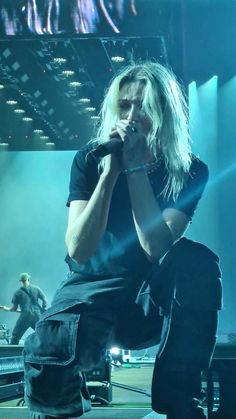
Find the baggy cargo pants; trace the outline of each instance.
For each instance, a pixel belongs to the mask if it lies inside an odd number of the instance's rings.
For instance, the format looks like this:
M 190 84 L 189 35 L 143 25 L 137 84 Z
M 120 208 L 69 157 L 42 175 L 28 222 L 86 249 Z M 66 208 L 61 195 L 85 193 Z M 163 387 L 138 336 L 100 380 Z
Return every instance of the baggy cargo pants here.
M 155 411 L 169 414 L 181 396 L 189 404 L 198 395 L 199 383 L 195 384 L 196 378 L 202 369 L 208 367 L 215 345 L 217 321 L 217 312 L 221 303 L 221 290 L 220 273 L 217 256 L 204 246 L 186 239 L 181 239 L 165 257 L 160 265 L 155 267 L 150 275 L 144 280 L 133 301 L 129 298 L 121 303 L 117 309 L 98 303 L 90 306 L 78 305 L 57 312 L 51 307 L 37 325 L 35 332 L 26 339 L 24 351 L 25 371 L 25 399 L 31 411 L 47 415 L 63 418 L 79 417 L 91 409 L 89 394 L 86 385 L 84 372 L 90 370 L 98 364 L 108 348 L 115 344 L 125 349 L 141 349 L 161 342 L 155 365 L 152 388 L 152 404 Z M 183 382 L 187 382 L 180 396 L 174 389 L 179 389 Z

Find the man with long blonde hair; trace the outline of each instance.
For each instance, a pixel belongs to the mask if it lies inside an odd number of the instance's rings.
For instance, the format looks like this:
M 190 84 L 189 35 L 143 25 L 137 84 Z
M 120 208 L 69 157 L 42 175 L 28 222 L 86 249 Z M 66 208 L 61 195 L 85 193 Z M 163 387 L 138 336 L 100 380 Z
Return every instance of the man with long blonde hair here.
M 207 368 L 214 348 L 217 323 L 217 311 L 220 307 L 221 294 L 220 275 L 217 256 L 204 246 L 182 237 L 191 220 L 208 178 L 208 167 L 191 152 L 189 137 L 187 106 L 182 90 L 171 70 L 155 62 L 144 62 L 127 66 L 113 79 L 105 95 L 100 114 L 101 122 L 95 139 L 78 151 L 73 160 L 68 201 L 69 213 L 66 241 L 68 252 L 66 259 L 70 269 L 69 277 L 57 292 L 51 307 L 38 324 L 36 332 L 27 339 L 24 350 L 25 362 L 26 400 L 30 408 L 32 418 L 74 418 L 80 416 L 91 408 L 85 380 L 84 372 L 90 370 L 100 362 L 106 350 L 115 345 L 130 349 L 138 349 L 161 343 L 157 356 L 152 389 L 152 406 L 157 412 L 166 413 L 168 419 L 200 419 L 205 417 L 199 402 L 200 392 L 200 375 L 202 368 Z M 204 270 L 207 265 L 207 276 Z

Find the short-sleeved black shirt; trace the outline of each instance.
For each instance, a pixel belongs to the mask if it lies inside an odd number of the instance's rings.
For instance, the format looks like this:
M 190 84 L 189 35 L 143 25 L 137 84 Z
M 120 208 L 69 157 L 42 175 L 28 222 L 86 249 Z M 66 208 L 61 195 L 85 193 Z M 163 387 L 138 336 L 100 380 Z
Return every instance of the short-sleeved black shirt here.
M 34 313 L 32 312 L 40 313 L 40 309 L 37 303 L 34 303 L 33 300 L 38 301 L 38 299 L 44 301 L 45 297 L 42 291 L 38 286 L 30 284 L 27 288 L 27 292 L 32 295 L 32 299 L 24 290 L 21 286 L 14 294 L 12 298 L 12 303 L 15 308 L 21 307 L 20 308 L 22 313 Z
M 128 275 L 139 275 L 146 271 L 150 265 L 139 243 L 134 224 L 128 191 L 127 180 L 125 175 L 121 174 L 118 179 L 113 192 L 106 231 L 101 239 L 100 244 L 97 250 L 87 263 L 83 264 L 78 264 L 67 255 L 66 259 L 71 271 L 80 273 L 84 275 L 103 275 L 107 276 Z M 158 168 L 158 169 L 149 174 L 150 181 L 155 195 L 161 209 L 170 208 L 175 208 L 185 213 L 191 219 L 204 189 L 208 178 L 208 168 L 202 161 L 193 156 L 190 172 L 187 177 L 185 184 L 176 201 L 172 199 L 168 199 L 164 196 L 163 191 L 167 177 L 167 171 L 164 160 Z M 71 171 L 70 190 L 67 205 L 69 206 L 71 201 L 76 200 L 89 200 L 97 184 L 99 176 L 99 160 L 90 152 L 94 144 L 90 144 L 78 151 L 74 158 Z

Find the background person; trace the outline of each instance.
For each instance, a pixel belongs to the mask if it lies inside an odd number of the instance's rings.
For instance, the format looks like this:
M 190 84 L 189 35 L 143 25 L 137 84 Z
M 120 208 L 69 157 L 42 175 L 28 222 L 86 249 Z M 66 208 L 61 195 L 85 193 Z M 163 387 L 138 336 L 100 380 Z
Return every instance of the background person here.
M 27 273 L 21 273 L 20 276 L 21 287 L 15 292 L 12 298 L 12 307 L 0 306 L 1 309 L 5 311 L 17 312 L 21 313 L 13 329 L 10 344 L 17 345 L 24 334 L 29 328 L 35 329 L 35 325 L 40 318 L 41 314 L 46 308 L 47 304 L 47 300 L 45 295 L 41 289 L 37 286 L 30 283 L 30 275 Z M 39 302 L 40 299 L 41 305 Z

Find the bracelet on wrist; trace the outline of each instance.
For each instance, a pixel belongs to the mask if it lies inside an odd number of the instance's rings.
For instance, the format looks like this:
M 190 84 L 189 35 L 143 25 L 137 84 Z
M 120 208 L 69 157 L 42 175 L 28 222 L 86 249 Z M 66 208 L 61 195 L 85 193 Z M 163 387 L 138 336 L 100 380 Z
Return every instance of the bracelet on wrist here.
M 123 170 L 123 173 L 127 175 L 137 172 L 142 172 L 151 173 L 157 169 L 160 165 L 162 159 L 161 158 L 159 159 L 154 161 L 150 163 L 147 163 L 136 166 L 132 168 L 128 168 Z
M 144 164 L 131 168 L 125 169 L 123 171 L 124 174 L 130 174 L 136 172 L 144 171 L 145 173 L 146 169 L 146 168 Z

